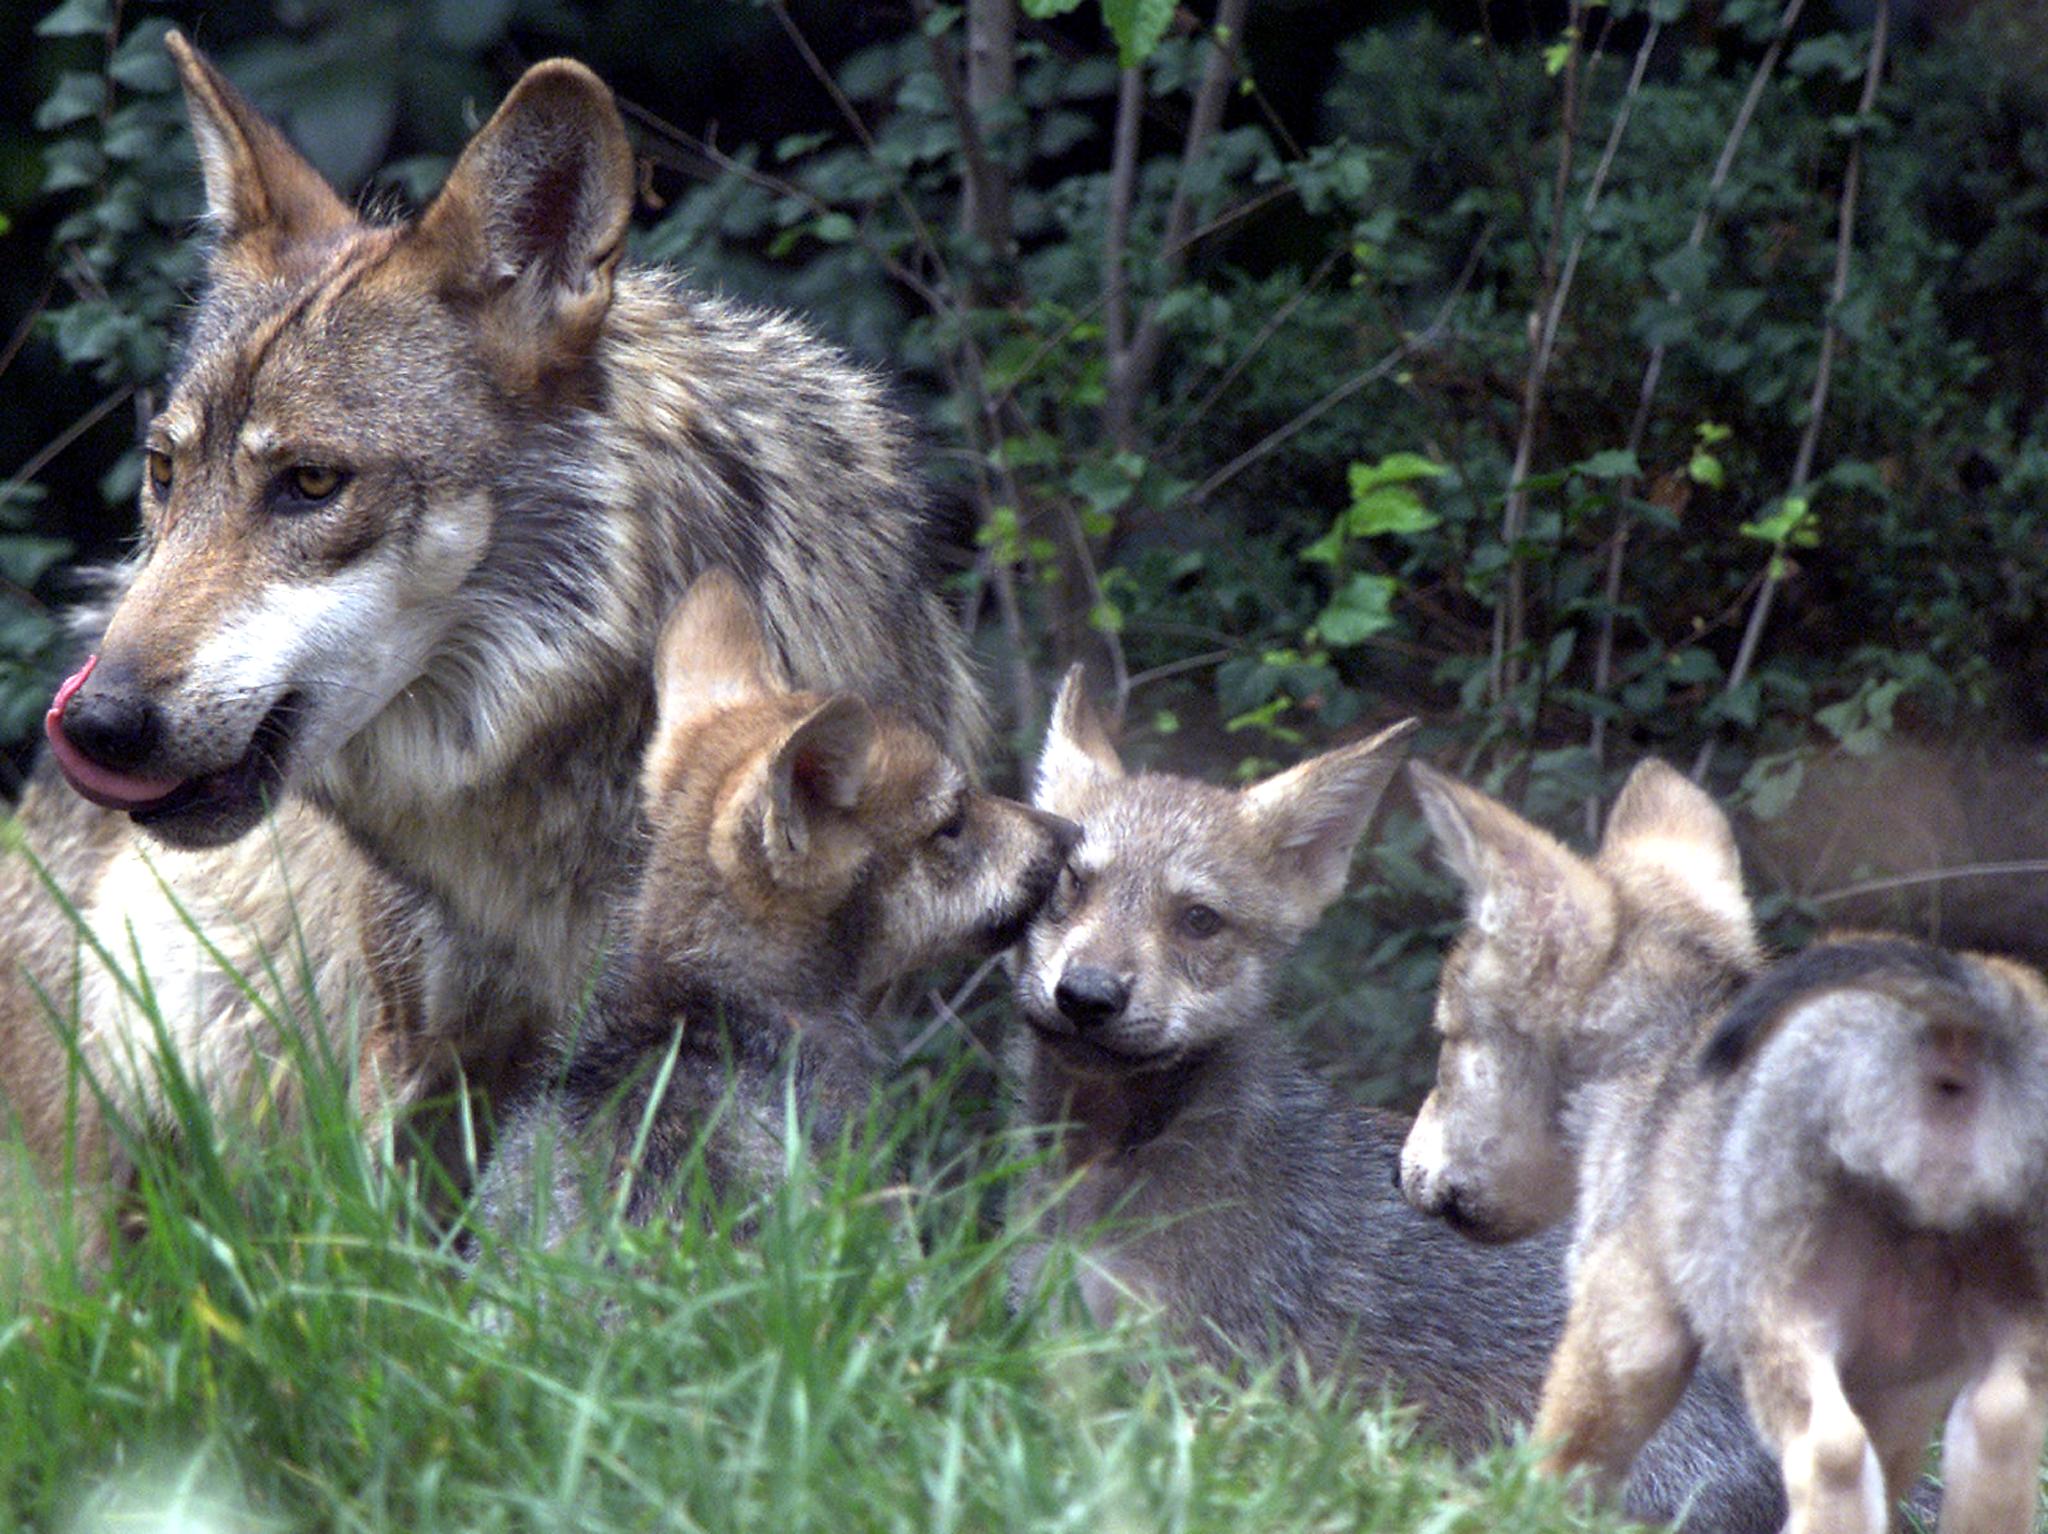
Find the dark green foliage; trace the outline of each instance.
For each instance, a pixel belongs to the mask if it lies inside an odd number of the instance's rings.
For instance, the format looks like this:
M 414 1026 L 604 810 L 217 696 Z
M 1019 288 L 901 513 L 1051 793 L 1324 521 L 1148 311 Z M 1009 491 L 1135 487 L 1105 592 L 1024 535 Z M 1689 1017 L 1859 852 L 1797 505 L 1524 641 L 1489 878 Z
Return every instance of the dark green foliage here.
M 1779 14 L 1777 4 L 1657 5 L 1664 26 L 1611 168 L 1598 170 L 1649 7 L 1589 8 L 1581 35 L 1547 19 L 1362 22 L 1310 80 L 1265 78 L 1262 59 L 1285 57 L 1287 14 L 1257 9 L 1231 51 L 1219 130 L 1184 156 L 1213 43 L 1160 6 L 1028 4 L 1018 26 L 1013 94 L 968 108 L 967 10 L 942 4 L 893 26 L 798 8 L 789 28 L 815 42 L 844 113 L 770 11 L 733 10 L 684 29 L 636 8 L 371 4 L 270 15 L 244 0 L 200 36 L 341 182 L 418 198 L 523 57 L 573 46 L 622 85 L 662 204 L 638 229 L 638 251 L 723 287 L 795 308 L 898 375 L 930 424 L 933 472 L 958 513 L 960 585 L 1020 751 L 1034 738 L 1052 669 L 1081 656 L 1122 707 L 1135 756 L 1243 776 L 1412 710 L 1432 724 L 1423 745 L 1570 831 L 1645 751 L 1689 760 L 1712 741 L 1715 785 L 1764 822 L 1791 806 L 1810 771 L 1905 736 L 2030 732 L 2039 720 L 2048 433 L 2036 404 L 2048 386 L 2048 69 L 2025 3 L 1990 0 L 1966 21 L 1898 28 L 1872 117 L 1855 116 L 1871 33 L 1813 6 L 1765 89 L 1698 244 L 1687 237 Z M 194 175 L 159 43 L 164 20 L 68 0 L 42 22 L 53 61 L 38 118 L 64 285 L 38 333 L 68 363 L 146 411 L 193 267 Z M 1403 1053 L 1429 979 L 1438 885 L 1399 828 L 1377 860 L 1383 881 L 1343 913 L 1316 1009 L 1368 974 L 1394 1055 Z M 15 602 L 0 622 L 0 737 L 24 738 L 45 696 L 55 630 L 45 610 Z M 39 587 L 74 523 L 26 483 L 0 501 L 0 592 Z M 1576 269 L 1532 422 L 1526 419 L 1531 326 L 1575 247 Z M 1809 484 L 1789 484 L 1829 315 L 1841 334 Z M 1113 174 L 1120 56 L 1142 72 L 1145 98 L 1128 188 Z M 1865 155 L 1845 300 L 1829 307 L 1842 184 L 1854 142 Z M 741 60 L 777 87 L 777 115 L 725 98 L 687 106 Z M 1004 221 L 968 227 L 961 194 L 977 160 L 1006 188 Z M 1775 603 L 1754 663 L 1733 682 L 1737 643 L 1768 573 Z M 1662 381 L 1634 452 L 1630 426 L 1653 346 Z M 96 464 L 114 501 L 133 491 L 132 453 Z M 755 139 L 706 128 L 716 104 L 762 126 Z M 1558 186 L 1565 92 L 1576 104 L 1570 171 Z M 1508 484 L 1525 427 L 1531 451 L 1513 512 Z M 1617 601 L 1605 592 L 1611 549 L 1627 529 Z

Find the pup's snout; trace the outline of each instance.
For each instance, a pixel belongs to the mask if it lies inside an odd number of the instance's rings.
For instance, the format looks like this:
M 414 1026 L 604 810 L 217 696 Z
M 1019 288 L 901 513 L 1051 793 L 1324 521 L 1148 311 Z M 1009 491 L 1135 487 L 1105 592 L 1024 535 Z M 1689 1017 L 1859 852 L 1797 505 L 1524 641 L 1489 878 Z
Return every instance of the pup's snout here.
M 1097 1027 L 1114 1020 L 1122 1014 L 1129 1000 L 1130 988 L 1125 980 L 1113 972 L 1097 966 L 1073 965 L 1065 970 L 1055 989 L 1054 1000 L 1061 1014 L 1081 1030 Z
M 1058 856 L 1063 862 L 1082 838 L 1082 829 L 1076 822 L 1049 812 L 1033 809 L 1033 815 L 1054 837 Z

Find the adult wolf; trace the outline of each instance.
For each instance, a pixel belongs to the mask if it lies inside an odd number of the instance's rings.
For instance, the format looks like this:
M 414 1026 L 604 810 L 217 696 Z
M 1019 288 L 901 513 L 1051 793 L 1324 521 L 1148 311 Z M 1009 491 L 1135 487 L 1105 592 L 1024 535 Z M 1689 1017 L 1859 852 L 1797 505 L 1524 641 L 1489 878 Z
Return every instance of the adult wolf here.
M 163 409 L 147 430 L 142 545 L 95 626 L 97 661 L 62 691 L 49 719 L 50 761 L 98 810 L 88 811 L 44 769 L 22 804 L 19 824 L 111 947 L 177 979 L 158 989 L 173 1040 L 204 1053 L 226 1092 L 265 1054 L 257 1011 L 188 934 L 173 894 L 238 958 L 302 931 L 326 1011 L 374 995 L 375 1063 L 401 1101 L 439 1090 L 461 1069 L 488 1087 L 516 1070 L 575 1005 L 639 853 L 635 778 L 653 713 L 652 660 L 661 619 L 701 568 L 732 569 L 758 605 L 771 648 L 795 685 L 856 693 L 897 710 L 969 759 L 984 729 L 962 642 L 930 588 L 929 534 L 901 424 L 870 377 L 790 322 L 694 294 L 621 258 L 635 177 L 616 105 L 595 75 L 569 60 L 536 64 L 475 136 L 424 213 L 399 224 L 360 219 L 205 59 L 172 33 L 203 172 L 212 242 L 209 277 Z M 82 1011 L 87 1058 L 113 1064 L 126 1044 L 118 986 L 89 960 L 74 987 L 63 921 L 20 866 L 0 870 L 0 1080 L 35 1152 L 52 1161 L 68 1143 L 64 1060 L 34 987 Z M 281 861 L 327 910 L 295 925 Z M 170 849 L 149 869 L 133 826 Z M 279 803 L 276 836 L 244 838 Z

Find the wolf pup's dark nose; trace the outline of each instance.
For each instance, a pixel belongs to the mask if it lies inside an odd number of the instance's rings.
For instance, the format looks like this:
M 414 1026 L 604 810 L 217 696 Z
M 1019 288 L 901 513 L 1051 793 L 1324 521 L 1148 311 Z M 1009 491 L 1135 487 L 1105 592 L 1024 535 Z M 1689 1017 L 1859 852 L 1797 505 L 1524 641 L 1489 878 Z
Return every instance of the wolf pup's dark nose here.
M 1078 845 L 1082 837 L 1082 828 L 1074 821 L 1043 811 L 1034 811 L 1035 817 L 1053 834 L 1059 856 L 1063 859 Z
M 1129 1000 L 1129 986 L 1121 977 L 1103 968 L 1091 966 L 1069 966 L 1055 988 L 1054 999 L 1060 1013 L 1081 1030 L 1097 1027 L 1120 1016 Z

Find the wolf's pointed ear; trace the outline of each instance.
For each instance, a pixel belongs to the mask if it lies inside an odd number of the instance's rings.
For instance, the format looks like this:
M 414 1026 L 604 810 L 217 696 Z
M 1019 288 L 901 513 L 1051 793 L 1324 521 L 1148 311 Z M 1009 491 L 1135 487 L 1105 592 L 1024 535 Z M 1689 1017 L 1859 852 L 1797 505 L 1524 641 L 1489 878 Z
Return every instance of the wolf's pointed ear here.
M 417 227 L 448 287 L 483 302 L 486 332 L 513 387 L 526 387 L 543 373 L 581 358 L 610 305 L 613 271 L 622 253 L 634 192 L 633 157 L 619 113 L 608 88 L 588 68 L 565 58 L 532 65 L 467 146 Z
M 1074 664 L 1066 672 L 1053 705 L 1047 732 L 1033 780 L 1032 802 L 1035 807 L 1056 813 L 1073 806 L 1078 796 L 1090 786 L 1124 777 L 1124 769 L 1105 725 L 1087 697 L 1082 666 Z
M 868 706 L 856 696 L 840 694 L 826 701 L 787 733 L 768 762 L 762 829 L 769 866 L 780 873 L 792 869 L 808 855 L 819 820 L 854 807 L 867 780 L 874 719 Z
M 657 641 L 654 670 L 656 726 L 642 762 L 642 790 L 650 803 L 666 784 L 689 737 L 690 722 L 709 711 L 788 690 L 766 643 L 754 605 L 734 577 L 720 568 L 701 574 L 667 617 Z
M 773 696 L 790 689 L 763 633 L 755 603 L 728 570 L 714 567 L 700 575 L 670 613 L 657 642 L 654 678 L 659 711 L 663 719 L 685 719 L 739 702 Z
M 1364 741 L 1332 750 L 1241 790 L 1241 802 L 1260 827 L 1261 837 L 1279 859 L 1283 877 L 1303 893 L 1310 921 L 1342 893 L 1354 851 L 1400 761 L 1418 722 L 1410 718 L 1387 728 Z
M 1469 920 L 1481 933 L 1532 954 L 1546 949 L 1601 959 L 1611 944 L 1616 922 L 1614 894 L 1591 864 L 1490 796 L 1418 762 L 1409 764 L 1411 782 L 1433 838 L 1447 865 L 1466 889 Z
M 1743 888 L 1739 850 L 1728 818 L 1711 796 L 1665 762 L 1648 757 L 1632 771 L 1609 815 L 1597 859 L 1603 870 L 1635 887 L 1679 889 L 1697 905 L 1750 930 L 1750 909 Z
M 255 236 L 269 243 L 263 255 L 275 264 L 291 245 L 341 232 L 355 223 L 352 212 L 282 134 L 175 28 L 165 35 L 165 44 L 181 80 L 205 188 L 208 219 L 217 232 L 220 254 Z

